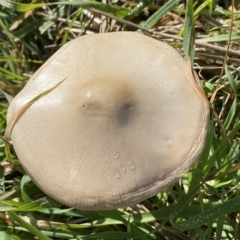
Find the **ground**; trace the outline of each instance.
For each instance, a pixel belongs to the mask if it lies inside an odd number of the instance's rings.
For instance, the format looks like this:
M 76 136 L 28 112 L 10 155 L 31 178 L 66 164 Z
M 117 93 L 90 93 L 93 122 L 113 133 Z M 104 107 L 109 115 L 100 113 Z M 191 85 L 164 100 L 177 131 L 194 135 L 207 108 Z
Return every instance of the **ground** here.
M 161 1 L 107 1 L 24 1 L 12 2 L 4 0 L 0 2 L 0 130 L 1 137 L 0 144 L 0 239 L 7 239 L 141 239 L 145 240 L 156 239 L 240 239 L 239 212 L 240 208 L 239 187 L 240 171 L 239 154 L 240 138 L 239 131 L 240 127 L 239 112 L 240 65 L 239 28 L 240 18 L 239 1 L 183 1 L 177 0 Z M 58 203 L 47 196 L 34 184 L 24 171 L 12 147 L 4 136 L 7 108 L 12 99 L 24 86 L 32 74 L 55 52 L 67 42 L 83 35 L 113 31 L 140 31 L 146 35 L 165 42 L 175 48 L 191 63 L 199 78 L 211 106 L 211 114 L 206 146 L 199 160 L 183 178 L 163 192 L 137 205 L 110 211 L 82 211 L 69 208 Z

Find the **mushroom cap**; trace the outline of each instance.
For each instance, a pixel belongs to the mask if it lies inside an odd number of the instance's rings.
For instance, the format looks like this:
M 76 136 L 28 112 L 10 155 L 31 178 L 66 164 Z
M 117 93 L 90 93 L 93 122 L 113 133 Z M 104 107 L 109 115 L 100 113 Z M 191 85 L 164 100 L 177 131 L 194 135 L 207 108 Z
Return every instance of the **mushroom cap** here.
M 12 102 L 8 111 L 8 123 L 13 117 L 15 113 L 35 97 L 54 86 L 62 80 L 66 78 L 60 85 L 31 105 L 16 122 L 11 132 L 11 136 L 15 150 L 24 168 L 38 186 L 48 195 L 66 205 L 80 209 L 112 209 L 137 203 L 159 192 L 182 177 L 193 163 L 199 158 L 205 143 L 209 114 L 209 106 L 206 98 L 193 76 L 190 68 L 186 62 L 176 50 L 166 44 L 138 33 L 126 32 L 118 32 L 84 36 L 67 43 L 50 58 L 31 78 L 28 83 Z

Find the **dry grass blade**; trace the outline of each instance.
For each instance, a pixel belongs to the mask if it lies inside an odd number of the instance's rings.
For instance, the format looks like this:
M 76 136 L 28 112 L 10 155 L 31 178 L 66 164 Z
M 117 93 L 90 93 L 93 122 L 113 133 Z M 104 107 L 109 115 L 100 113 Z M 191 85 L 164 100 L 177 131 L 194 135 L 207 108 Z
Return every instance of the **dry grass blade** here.
M 122 19 L 112 15 L 96 9 L 90 8 L 89 11 L 91 11 L 91 12 L 105 16 L 111 19 L 113 19 L 120 23 L 133 27 L 137 30 L 140 29 L 146 32 L 149 32 L 150 34 L 150 30 L 139 25 L 131 22 L 127 20 Z
M 44 96 L 48 94 L 56 88 L 64 81 L 68 78 L 65 78 L 51 88 L 47 90 L 35 97 L 22 107 L 17 111 L 15 113 L 9 121 L 5 131 L 4 138 L 7 139 L 8 139 L 11 134 L 11 132 L 14 126 L 21 117 L 27 110 L 29 107 L 37 101 Z
M 12 220 L 18 216 L 24 220 L 33 217 L 41 223 L 35 226 L 42 234 L 54 240 L 67 239 L 76 239 L 101 238 L 95 233 L 106 233 L 102 239 L 108 236 L 112 239 L 120 239 L 119 232 L 137 234 L 135 239 L 151 240 L 156 239 L 190 239 L 211 240 L 212 238 L 229 240 L 240 239 L 238 210 L 222 217 L 221 208 L 211 221 L 206 220 L 201 223 L 202 227 L 183 231 L 172 225 L 169 220 L 170 213 L 178 207 L 183 198 L 194 189 L 200 189 L 190 200 L 183 212 L 174 219 L 180 223 L 185 219 L 206 211 L 214 205 L 223 201 L 227 202 L 240 194 L 240 187 L 239 183 L 240 175 L 239 167 L 240 145 L 240 115 L 239 111 L 240 101 L 239 93 L 240 89 L 240 81 L 239 12 L 240 8 L 239 1 L 215 1 L 211 0 L 191 1 L 192 6 L 187 14 L 186 4 L 190 2 L 177 0 L 161 1 L 136 0 L 128 1 L 110 1 L 104 0 L 96 2 L 90 1 L 40 1 L 16 1 L 0 0 L 0 34 L 1 38 L 0 51 L 0 87 L 4 92 L 0 90 L 0 136 L 5 133 L 7 106 L 15 95 L 23 88 L 28 78 L 56 51 L 67 42 L 82 35 L 95 34 L 103 32 L 141 30 L 144 34 L 165 42 L 174 47 L 184 55 L 184 46 L 189 53 L 195 50 L 193 67 L 200 79 L 206 97 L 211 100 L 211 119 L 206 147 L 198 162 L 178 183 L 150 198 L 140 205 L 117 210 L 100 212 L 94 211 L 78 211 L 74 209 L 68 209 L 57 202 L 53 202 L 43 210 L 37 210 L 14 212 L 18 215 L 10 217 L 4 209 L 9 208 L 16 208 L 24 203 L 24 194 L 37 201 L 43 196 L 43 192 L 30 181 L 21 188 L 25 174 L 8 138 L 15 124 L 33 103 L 59 86 L 54 86 L 28 102 L 11 120 L 7 127 L 4 137 L 0 137 L 0 191 L 1 227 L 0 238 L 15 239 L 29 239 L 38 238 L 35 231 L 19 219 Z M 14 170 L 8 174 L 4 174 L 4 162 L 8 163 Z M 188 28 L 189 35 L 184 38 L 179 35 L 185 24 Z M 192 71 L 191 63 L 188 59 L 189 71 Z M 188 16 L 190 22 L 185 23 Z
M 224 60 L 221 73 L 220 74 L 219 78 L 220 80 L 222 76 L 226 65 L 228 60 L 228 57 L 230 48 L 231 38 L 233 29 L 233 25 L 234 9 L 234 0 L 232 0 L 232 7 L 231 11 L 232 9 L 231 21 L 231 25 L 229 35 L 229 39 L 226 51 Z M 218 87 L 217 87 L 212 96 L 210 100 L 210 101 L 212 104 L 214 100 L 218 91 Z M 220 81 L 219 82 L 220 84 Z

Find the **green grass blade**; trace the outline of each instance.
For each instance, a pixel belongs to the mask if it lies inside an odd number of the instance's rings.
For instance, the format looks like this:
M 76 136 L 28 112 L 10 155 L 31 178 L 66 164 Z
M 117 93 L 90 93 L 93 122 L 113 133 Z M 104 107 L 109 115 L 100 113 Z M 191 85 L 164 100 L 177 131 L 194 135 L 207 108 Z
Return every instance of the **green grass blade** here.
M 45 7 L 43 6 L 63 5 L 72 5 L 79 6 L 85 8 L 93 8 L 104 12 L 109 13 L 121 18 L 125 17 L 129 12 L 130 10 L 126 8 L 111 5 L 105 4 L 99 3 L 101 2 L 80 1 L 65 1 L 49 3 L 26 4 L 14 2 L 12 1 L 2 0 L 1 3 L 4 6 L 16 11 L 23 12 L 38 8 Z
M 13 97 L 1 89 L 0 90 L 0 94 L 1 94 L 7 99 L 8 103 L 12 103 L 11 102 L 13 99 Z
M 194 55 L 195 33 L 195 26 L 193 10 L 193 0 L 188 0 L 187 3 L 187 9 L 185 18 L 184 29 L 183 42 L 184 40 L 183 46 L 185 55 L 189 56 L 191 60 L 191 63 L 193 63 Z
M 183 198 L 177 205 L 176 208 L 171 215 L 170 219 L 171 223 L 175 228 L 183 230 L 189 230 L 197 228 L 207 224 L 210 221 L 225 214 L 240 210 L 240 196 L 234 197 L 236 198 L 231 199 L 224 203 L 214 206 L 202 213 L 189 218 L 186 220 L 182 222 L 175 222 L 174 219 L 178 218 L 179 210 L 187 206 L 189 202 L 189 196 L 192 196 L 192 193 Z
M 207 6 L 211 6 L 211 5 L 213 1 L 214 0 L 205 0 L 207 1 L 203 1 L 197 8 L 194 12 L 194 17 L 198 16 L 202 10 L 206 8 Z
M 146 28 L 149 29 L 159 21 L 164 15 L 175 7 L 180 1 L 181 0 L 168 0 L 170 1 L 166 1 L 166 3 L 160 8 L 144 22 L 143 22 L 140 24 L 141 26 Z
M 209 154 L 212 146 L 212 141 L 214 134 L 214 123 L 215 122 L 211 121 L 210 120 L 208 130 L 208 134 L 206 142 L 205 147 L 202 153 L 199 161 L 197 167 L 197 169 L 201 169 L 199 170 L 203 171 L 204 167 L 205 166 L 208 159 Z
M 124 19 L 130 21 L 128 20 L 132 20 L 135 16 L 137 16 L 146 8 L 154 1 L 152 0 L 143 0 L 139 2 L 136 7 L 132 10 L 127 15 Z
M 219 142 L 217 148 L 215 150 L 209 158 L 208 160 L 208 164 L 205 167 L 204 172 L 205 172 L 209 173 L 211 168 L 213 167 L 218 160 L 222 158 L 224 153 L 229 146 L 229 141 L 225 137 L 220 141 Z M 240 122 L 236 123 L 228 135 L 228 137 L 231 141 L 233 139 L 236 134 L 237 134 L 240 129 Z
M 23 80 L 25 79 L 21 76 L 17 74 L 7 70 L 1 67 L 0 68 L 0 75 L 5 76 L 7 76 L 8 79 L 15 80 Z
M 213 42 L 229 41 L 229 34 L 223 34 L 219 35 L 211 37 L 204 38 L 198 39 L 197 38 L 196 43 L 212 42 Z M 236 40 L 234 41 L 240 40 L 240 33 L 232 33 L 231 38 L 231 40 Z
M 4 57 L 0 56 L 0 62 L 19 62 L 23 63 L 26 62 L 33 63 L 42 64 L 43 62 L 43 61 L 31 59 L 22 59 L 14 57 Z
M 125 216 L 125 217 L 121 215 L 119 211 L 115 210 L 111 210 L 109 211 L 98 211 L 99 213 L 110 220 L 110 222 L 114 220 L 117 221 L 118 221 L 127 226 L 132 230 L 130 231 L 142 237 L 141 238 L 141 239 L 146 240 L 150 240 L 153 238 L 150 236 L 145 234 L 147 233 L 137 225 L 133 223 L 131 223 L 129 216 Z M 143 215 L 142 217 L 141 215 L 141 219 L 144 219 Z
M 1 231 L 0 234 L 0 239 L 3 240 L 14 240 L 14 238 L 13 238 L 9 235 L 6 233 Z
M 225 72 L 228 80 L 235 96 L 237 97 L 238 91 L 237 86 L 232 74 L 231 73 L 228 67 L 225 67 Z
M 18 30 L 13 31 L 13 33 L 16 37 L 21 38 L 23 38 L 30 33 L 38 29 L 39 29 L 39 27 L 43 25 L 45 21 L 44 19 L 40 19 L 36 21 L 35 20 L 34 24 L 30 23 L 24 25 L 26 26 L 24 26 Z M 34 47 L 33 45 L 32 47 Z
M 24 187 L 25 184 L 31 181 L 30 177 L 26 175 L 24 175 L 21 180 L 20 187 L 21 185 L 21 190 L 22 198 L 25 203 L 28 203 L 32 202 L 32 201 L 26 193 Z
M 237 107 L 237 98 L 235 98 L 231 106 L 226 119 L 224 123 L 224 126 L 226 130 L 228 130 L 232 123 L 232 122 L 234 119 L 236 113 Z
M 64 5 L 59 5 L 55 6 L 52 10 L 51 15 L 51 19 L 50 19 L 47 17 L 43 18 L 44 22 L 39 28 L 41 34 L 45 33 L 46 32 L 53 26 L 56 24 L 54 19 L 63 18 L 66 14 L 68 8 Z
M 8 213 L 9 217 L 19 224 L 21 226 L 26 229 L 35 236 L 42 240 L 51 240 L 47 237 L 36 228 L 25 221 L 16 214 L 16 213 L 9 211 Z
M 85 237 L 88 239 L 122 239 L 135 238 L 139 238 L 139 236 L 137 234 L 133 233 L 129 233 L 117 231 L 114 231 L 108 232 L 106 232 L 108 231 L 99 233 L 89 236 Z
M 0 201 L 0 212 L 8 211 L 21 212 L 27 212 L 40 211 L 44 210 L 50 206 L 49 201 L 48 202 L 47 198 L 42 198 L 37 200 L 36 200 L 26 204 L 27 203 L 19 202 L 15 202 L 10 200 L 6 200 Z
M 216 238 L 217 236 L 216 240 L 222 240 L 222 235 L 224 222 L 225 220 L 224 215 L 222 216 L 220 216 L 217 221 Z
M 74 24 L 74 23 L 77 19 L 83 12 L 83 9 L 79 9 L 75 15 L 73 17 L 71 21 L 68 26 L 69 29 L 71 29 Z M 64 45 L 67 41 L 69 35 L 69 31 L 65 31 L 63 38 L 61 42 L 62 45 Z

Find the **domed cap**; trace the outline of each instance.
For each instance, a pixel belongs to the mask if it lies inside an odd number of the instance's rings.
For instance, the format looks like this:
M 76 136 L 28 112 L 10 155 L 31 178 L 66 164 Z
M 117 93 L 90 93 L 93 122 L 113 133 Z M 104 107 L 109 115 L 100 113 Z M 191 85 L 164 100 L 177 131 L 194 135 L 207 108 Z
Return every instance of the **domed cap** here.
M 49 93 L 39 99 L 28 108 L 16 122 L 12 129 L 11 136 L 15 150 L 24 168 L 38 186 L 48 195 L 66 205 L 81 209 L 111 209 L 137 203 L 155 194 L 180 178 L 199 157 L 204 145 L 209 115 L 208 103 L 201 89 L 196 82 L 186 62 L 175 49 L 161 42 L 137 33 L 125 32 L 118 32 L 85 36 L 72 41 L 65 45 L 50 58 L 31 78 L 28 83 L 10 105 L 8 113 L 8 123 L 12 120 L 15 113 L 35 97 L 56 85 L 63 79 L 66 79 Z

